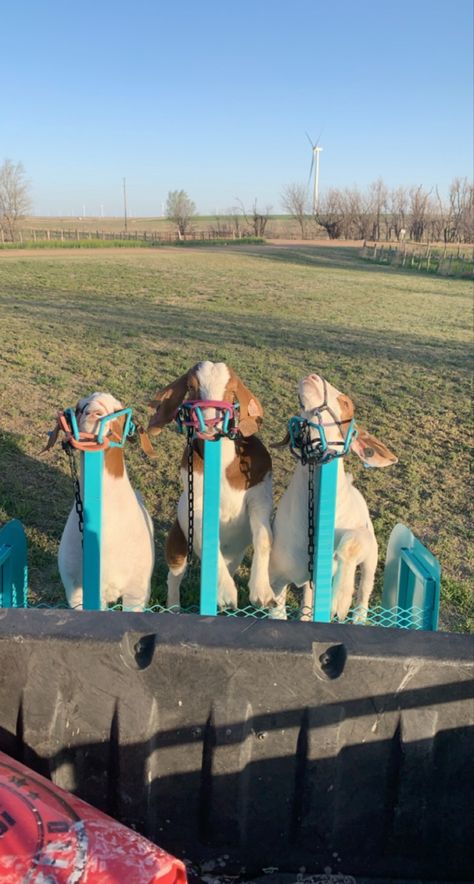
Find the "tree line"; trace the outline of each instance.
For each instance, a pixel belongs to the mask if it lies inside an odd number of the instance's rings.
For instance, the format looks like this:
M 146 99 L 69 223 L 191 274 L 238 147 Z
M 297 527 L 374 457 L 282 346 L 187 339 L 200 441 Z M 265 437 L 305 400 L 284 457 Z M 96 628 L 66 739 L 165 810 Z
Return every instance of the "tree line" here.
M 298 223 L 303 240 L 317 235 L 318 228 L 323 228 L 331 239 L 341 239 L 459 243 L 474 243 L 474 185 L 465 178 L 452 179 L 447 198 L 442 198 L 437 188 L 428 191 L 422 186 L 388 188 L 380 177 L 363 192 L 356 187 L 330 188 L 322 195 L 315 213 L 310 212 L 308 186 L 300 183 L 291 184 L 285 187 L 281 196 L 282 208 Z M 18 223 L 31 209 L 30 186 L 22 164 L 6 160 L 0 166 L 0 231 L 3 237 L 13 241 Z M 216 219 L 215 235 L 229 235 L 229 226 L 235 237 L 250 234 L 256 237 L 263 237 L 271 215 L 271 206 L 259 210 L 256 199 L 250 209 L 246 208 L 240 199 L 236 198 L 237 205 L 229 209 L 224 227 L 220 219 Z M 196 212 L 196 205 L 183 189 L 168 192 L 165 215 L 176 227 L 178 238 L 184 239 L 189 231 Z
M 315 224 L 324 228 L 331 239 L 342 239 L 400 241 L 407 239 L 417 242 L 428 241 L 451 243 L 470 243 L 474 241 L 474 186 L 466 178 L 457 178 L 452 179 L 447 198 L 441 198 L 438 188 L 426 190 L 422 185 L 389 189 L 381 178 L 370 184 L 366 190 L 362 191 L 355 187 L 342 189 L 330 188 L 321 198 L 314 214 L 309 211 L 308 187 L 303 184 L 290 184 L 282 192 L 282 206 L 299 224 L 302 238 L 307 238 Z

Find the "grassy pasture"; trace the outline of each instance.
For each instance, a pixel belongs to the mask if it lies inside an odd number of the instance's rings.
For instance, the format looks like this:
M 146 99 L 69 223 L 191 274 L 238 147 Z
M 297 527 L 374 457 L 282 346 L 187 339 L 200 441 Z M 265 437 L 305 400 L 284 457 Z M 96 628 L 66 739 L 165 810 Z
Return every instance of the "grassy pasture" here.
M 399 456 L 399 464 L 387 470 L 365 470 L 354 455 L 349 463 L 372 514 L 383 560 L 388 533 L 397 521 L 405 521 L 441 560 L 443 572 L 442 625 L 451 630 L 474 630 L 468 484 L 470 315 L 471 287 L 468 281 L 433 278 L 364 263 L 353 248 L 254 246 L 224 249 L 84 251 L 0 252 L 1 382 L 0 457 L 0 521 L 15 517 L 23 520 L 29 537 L 31 598 L 57 601 L 63 597 L 56 566 L 57 545 L 73 497 L 66 459 L 58 446 L 48 456 L 39 456 L 57 409 L 94 390 L 108 390 L 134 409 L 135 417 L 146 421 L 146 402 L 155 391 L 200 359 L 227 360 L 261 399 L 267 412 L 261 437 L 268 444 L 283 437 L 286 419 L 296 410 L 295 386 L 299 378 L 313 368 L 353 397 L 359 423 L 380 437 Z M 158 462 L 147 462 L 132 442 L 127 452 L 130 473 L 154 517 L 157 552 L 153 601 L 164 600 L 165 571 L 162 549 L 179 493 L 177 464 L 183 441 L 169 429 L 157 440 Z M 287 483 L 293 464 L 287 451 L 274 454 L 275 500 Z M 245 586 L 246 567 L 240 579 Z

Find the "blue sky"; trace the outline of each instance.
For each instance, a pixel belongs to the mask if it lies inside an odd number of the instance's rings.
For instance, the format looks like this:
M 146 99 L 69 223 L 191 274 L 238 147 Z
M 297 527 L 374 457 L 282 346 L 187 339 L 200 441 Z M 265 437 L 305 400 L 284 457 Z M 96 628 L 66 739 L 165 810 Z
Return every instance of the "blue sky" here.
M 126 176 L 130 215 L 159 215 L 169 190 L 183 188 L 203 213 L 223 212 L 240 200 L 281 211 L 280 192 L 289 183 L 307 180 L 311 156 L 305 130 L 316 140 L 321 131 L 321 188 L 358 185 L 361 189 L 381 175 L 389 186 L 420 184 L 446 191 L 453 176 L 472 176 L 473 126 L 473 0 L 397 0 L 391 4 L 365 0 L 257 0 L 228 3 L 215 0 L 134 0 L 87 0 L 77 3 L 25 0 L 20 4 L 2 4 L 0 23 L 0 162 L 7 157 L 23 162 L 31 182 L 36 214 L 83 214 L 122 213 L 122 177 Z

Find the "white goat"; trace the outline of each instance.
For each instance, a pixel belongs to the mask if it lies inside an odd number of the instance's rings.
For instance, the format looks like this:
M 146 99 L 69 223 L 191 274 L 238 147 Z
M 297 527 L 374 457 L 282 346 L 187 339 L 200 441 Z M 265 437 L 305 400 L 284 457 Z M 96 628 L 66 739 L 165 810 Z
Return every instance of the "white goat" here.
M 347 616 L 354 595 L 356 567 L 360 566 L 361 572 L 357 598 L 358 611 L 355 619 L 365 621 L 369 599 L 373 589 L 378 553 L 378 547 L 366 502 L 361 494 L 352 484 L 352 475 L 346 474 L 342 456 L 338 461 L 333 574 L 333 597 L 332 615 L 343 621 Z M 313 601 L 308 575 L 308 467 L 298 463 L 289 486 L 280 500 L 273 526 L 274 537 L 270 562 L 270 581 L 278 604 L 270 615 L 278 619 L 286 619 L 286 592 L 289 582 L 303 588 L 303 603 L 304 619 L 309 619 Z M 299 382 L 298 391 L 302 417 L 323 425 L 329 447 L 343 443 L 348 426 L 354 415 L 354 407 L 351 400 L 317 374 L 310 374 Z M 366 465 L 383 468 L 396 463 L 397 459 L 382 442 L 359 427 L 350 447 Z M 318 430 L 311 428 L 311 439 L 319 438 Z
M 153 524 L 140 496 L 132 487 L 128 477 L 122 447 L 106 448 L 104 453 L 101 562 L 102 604 L 116 603 L 121 596 L 124 609 L 142 609 L 149 601 L 154 560 Z M 58 556 L 59 569 L 69 605 L 80 610 L 83 604 L 82 547 L 77 513 L 73 505 L 61 538 Z M 97 434 L 99 427 L 99 419 L 123 409 L 122 404 L 109 394 L 96 392 L 78 402 L 76 408 L 76 418 L 80 432 Z M 108 434 L 117 440 L 121 438 L 125 417 L 121 416 L 108 424 Z
M 220 607 L 237 607 L 237 590 L 233 577 L 249 544 L 253 543 L 254 551 L 249 582 L 250 602 L 264 607 L 273 604 L 274 599 L 268 576 L 268 567 L 272 537 L 271 529 L 272 489 L 271 457 L 261 441 L 254 434 L 258 432 L 263 416 L 262 406 L 256 397 L 227 364 L 204 361 L 197 364 L 175 381 L 157 393 L 150 405 L 157 412 L 151 417 L 148 429 L 151 435 L 157 435 L 174 417 L 178 406 L 185 400 L 226 402 L 231 405 L 238 402 L 241 409 L 236 439 L 222 438 L 222 451 L 220 515 L 220 546 L 218 562 L 218 603 Z M 182 493 L 178 505 L 177 517 L 168 535 L 166 543 L 166 558 L 169 569 L 167 607 L 180 606 L 180 586 L 186 570 L 188 525 L 188 480 L 187 471 L 188 449 L 186 445 L 181 464 Z M 193 440 L 194 551 L 201 556 L 203 488 L 203 441 L 199 438 Z M 203 407 L 203 415 L 212 419 L 216 413 L 216 409 Z

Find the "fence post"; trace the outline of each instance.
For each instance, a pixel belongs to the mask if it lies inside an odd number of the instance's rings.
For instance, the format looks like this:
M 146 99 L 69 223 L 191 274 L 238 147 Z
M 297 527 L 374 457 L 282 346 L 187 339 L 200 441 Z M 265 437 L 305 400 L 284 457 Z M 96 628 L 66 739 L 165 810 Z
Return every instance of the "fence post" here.
M 314 599 L 313 608 L 313 620 L 320 622 L 330 622 L 332 607 L 332 574 L 334 547 L 334 535 L 337 485 L 338 459 L 334 459 L 328 463 L 315 468 L 314 473 L 315 482 L 314 495 L 314 543 L 313 566 Z
M 214 441 L 204 440 L 204 469 L 203 492 L 202 534 L 200 592 L 200 615 L 216 615 L 217 609 L 219 538 L 221 467 L 222 439 Z

